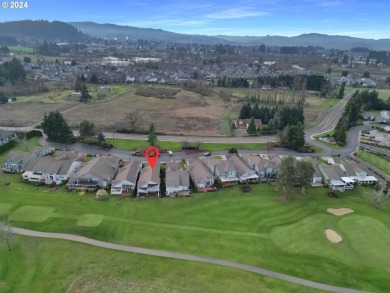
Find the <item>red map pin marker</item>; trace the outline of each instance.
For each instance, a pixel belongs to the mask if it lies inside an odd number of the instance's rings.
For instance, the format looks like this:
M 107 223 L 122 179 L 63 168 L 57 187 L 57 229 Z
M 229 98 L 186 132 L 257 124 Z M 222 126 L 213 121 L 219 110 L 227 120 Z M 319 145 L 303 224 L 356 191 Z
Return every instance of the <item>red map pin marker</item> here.
M 145 156 L 147 159 L 151 168 L 153 169 L 158 159 L 160 153 L 158 148 L 154 146 L 149 146 L 145 151 Z

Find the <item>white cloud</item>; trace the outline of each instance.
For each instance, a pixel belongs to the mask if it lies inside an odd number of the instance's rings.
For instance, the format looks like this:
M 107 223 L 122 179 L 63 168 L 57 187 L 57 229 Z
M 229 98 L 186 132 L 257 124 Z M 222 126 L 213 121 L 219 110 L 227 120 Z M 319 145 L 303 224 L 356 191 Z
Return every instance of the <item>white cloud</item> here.
M 237 19 L 249 17 L 263 16 L 268 15 L 268 13 L 263 11 L 257 11 L 253 9 L 247 8 L 231 8 L 227 9 L 221 10 L 205 15 L 206 20 L 207 19 L 215 20 L 224 19 Z

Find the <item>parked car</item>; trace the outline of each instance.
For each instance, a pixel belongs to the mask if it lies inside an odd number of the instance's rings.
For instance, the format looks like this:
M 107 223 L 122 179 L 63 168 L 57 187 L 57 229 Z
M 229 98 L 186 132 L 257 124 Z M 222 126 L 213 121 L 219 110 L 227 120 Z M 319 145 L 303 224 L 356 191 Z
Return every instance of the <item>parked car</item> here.
M 171 156 L 173 156 L 173 152 L 172 151 L 168 151 L 168 155 Z
M 210 152 L 206 152 L 202 155 L 206 156 L 210 156 L 211 155 Z

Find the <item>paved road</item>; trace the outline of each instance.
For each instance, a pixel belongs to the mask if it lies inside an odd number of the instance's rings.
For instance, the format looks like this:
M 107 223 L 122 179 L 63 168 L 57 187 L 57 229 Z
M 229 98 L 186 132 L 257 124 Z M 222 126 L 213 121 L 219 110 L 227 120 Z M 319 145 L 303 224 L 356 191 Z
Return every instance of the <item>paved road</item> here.
M 103 248 L 111 249 L 121 251 L 155 256 L 169 258 L 206 263 L 216 265 L 220 265 L 238 269 L 262 275 L 276 278 L 285 281 L 308 287 L 331 292 L 349 293 L 366 292 L 357 290 L 328 285 L 303 279 L 288 275 L 253 266 L 220 259 L 199 256 L 153 249 L 148 249 L 100 241 L 93 239 L 71 234 L 53 233 L 42 232 L 13 227 L 11 227 L 13 233 L 27 236 L 49 238 L 68 240 L 82 243 Z M 4 227 L 0 225 L 0 229 L 4 229 Z

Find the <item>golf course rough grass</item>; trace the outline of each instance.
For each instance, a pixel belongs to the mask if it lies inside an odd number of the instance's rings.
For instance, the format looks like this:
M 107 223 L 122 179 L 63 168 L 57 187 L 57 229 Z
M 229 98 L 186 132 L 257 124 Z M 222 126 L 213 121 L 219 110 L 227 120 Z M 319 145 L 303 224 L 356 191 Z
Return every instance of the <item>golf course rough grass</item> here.
M 13 205 L 12 204 L 4 203 L 0 203 L 0 216 L 2 216 L 7 215 L 9 210 L 11 209 Z
M 41 223 L 48 220 L 52 215 L 54 213 L 55 209 L 51 207 L 35 206 L 25 205 L 20 207 L 10 215 L 9 219 L 12 221 L 25 221 L 30 222 Z
M 320 291 L 282 281 L 277 279 L 222 266 L 165 258 L 116 251 L 64 240 L 30 237 L 15 235 L 11 254 L 5 249 L 0 249 L 0 292 L 10 293 L 17 292 L 68 292 L 72 293 L 119 292 L 123 293 L 132 292 L 165 292 L 174 293 L 178 292 L 213 293 L 257 292 L 266 293 L 281 293 L 285 292 L 298 293 L 315 293 Z
M 386 229 L 390 229 L 390 209 L 374 209 L 367 201 L 366 195 L 371 189 L 359 186 L 350 192 L 346 192 L 337 200 L 327 198 L 325 189 L 308 189 L 305 197 L 300 196 L 300 190 L 294 190 L 288 201 L 282 200 L 282 194 L 269 184 L 256 184 L 251 186 L 253 191 L 244 195 L 237 186 L 206 194 L 195 194 L 191 197 L 137 200 L 129 198 L 112 197 L 106 202 L 96 201 L 93 193 L 86 193 L 83 197 L 60 186 L 54 196 L 50 191 L 52 187 L 42 187 L 37 191 L 34 186 L 20 182 L 20 177 L 6 174 L 7 180 L 11 182 L 6 193 L 1 193 L 0 205 L 4 203 L 13 205 L 8 211 L 11 224 L 23 228 L 47 232 L 55 232 L 79 235 L 99 240 L 127 245 L 185 253 L 234 261 L 252 265 L 310 280 L 343 287 L 360 289 L 373 292 L 390 292 L 390 270 L 386 266 L 385 260 L 390 259 L 390 250 L 381 249 L 383 255 L 382 264 L 370 263 L 360 256 L 352 244 L 355 240 L 338 224 L 357 215 L 363 215 L 373 219 L 382 224 Z M 31 217 L 31 209 L 37 211 L 37 207 L 54 209 L 44 211 L 49 219 L 43 222 L 24 221 Z M 246 288 L 246 292 L 267 292 L 267 290 L 253 289 L 232 281 L 230 284 L 234 289 L 225 290 L 221 287 L 214 292 L 241 292 Z M 326 228 L 333 229 L 341 234 L 344 240 L 336 245 L 328 241 L 323 235 Z M 340 217 L 334 216 L 325 210 L 330 207 L 335 208 L 349 207 L 357 213 Z M 193 272 L 188 272 L 188 278 L 194 280 L 191 284 L 197 288 L 204 288 L 202 277 Z M 72 269 L 76 277 L 82 274 L 84 266 L 77 261 Z M 167 279 L 176 277 L 176 272 L 164 275 L 156 282 L 166 284 Z M 153 270 L 154 264 L 141 263 L 138 268 L 142 267 L 142 271 Z M 213 282 L 226 282 L 227 277 L 218 275 Z M 24 206 L 34 206 L 22 216 L 20 212 Z M 114 264 L 107 261 L 108 271 L 119 264 Z M 373 251 L 367 248 L 365 257 L 369 258 Z M 2 279 L 0 262 L 0 280 L 5 280 L 9 284 L 11 277 Z M 215 267 L 214 271 L 209 273 L 214 276 L 216 271 L 220 271 L 220 267 Z M 63 292 L 63 290 L 49 290 L 46 292 Z M 14 263 L 23 263 L 23 258 Z M 77 256 L 70 256 L 74 261 Z M 61 262 L 53 267 L 60 267 Z M 284 292 L 291 292 L 288 287 Z M 100 215 L 104 218 L 100 223 Z M 53 276 L 55 272 L 47 274 Z
M 100 225 L 103 220 L 103 216 L 99 214 L 85 214 L 81 216 L 80 217 L 77 222 L 77 225 L 87 227 L 96 227 Z

